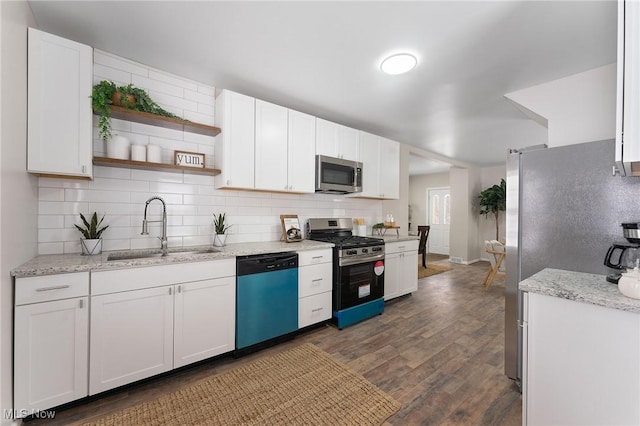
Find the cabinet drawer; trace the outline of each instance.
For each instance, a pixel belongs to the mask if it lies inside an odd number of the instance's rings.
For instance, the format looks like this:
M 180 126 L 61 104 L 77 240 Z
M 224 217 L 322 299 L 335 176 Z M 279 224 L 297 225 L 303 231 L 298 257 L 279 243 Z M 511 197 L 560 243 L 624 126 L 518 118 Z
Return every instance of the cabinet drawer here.
M 414 250 L 418 250 L 419 240 L 407 240 L 407 241 L 388 243 L 385 244 L 385 253 L 392 253 L 410 251 Z
M 235 258 L 219 260 L 143 267 L 93 272 L 91 278 L 91 294 L 96 295 L 113 293 L 175 284 L 219 278 L 230 276 L 235 276 L 236 263 Z
M 15 278 L 15 305 L 21 305 L 49 301 L 86 296 L 89 294 L 89 272 L 82 272 L 78 273 L 72 273 L 20 278 Z
M 332 262 L 332 248 L 326 248 L 328 249 L 313 250 L 298 252 L 299 258 L 299 266 L 303 266 L 323 263 Z
M 332 290 L 332 264 L 319 264 L 306 266 L 298 268 L 298 275 L 299 297 L 304 297 Z
M 299 299 L 299 310 L 298 315 L 299 329 L 331 318 L 332 298 L 332 291 L 327 292 L 306 297 Z

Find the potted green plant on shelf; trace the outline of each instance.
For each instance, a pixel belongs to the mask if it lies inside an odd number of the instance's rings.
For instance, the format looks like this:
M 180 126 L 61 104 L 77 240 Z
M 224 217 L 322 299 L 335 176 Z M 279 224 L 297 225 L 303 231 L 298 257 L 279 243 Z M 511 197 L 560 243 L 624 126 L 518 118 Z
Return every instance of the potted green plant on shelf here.
M 117 86 L 113 81 L 103 80 L 93 86 L 92 97 L 92 105 L 93 109 L 99 116 L 98 124 L 99 136 L 103 141 L 107 142 L 111 137 L 111 106 L 114 105 L 129 109 L 172 118 L 181 118 L 176 115 L 165 110 L 152 100 L 147 92 L 143 89 L 136 87 L 131 84 L 123 86 Z
M 502 179 L 499 185 L 494 185 L 482 191 L 479 196 L 480 214 L 485 216 L 492 215 L 494 216 L 496 225 L 496 240 L 499 240 L 499 213 L 506 210 L 506 183 L 504 179 Z
M 74 225 L 81 233 L 83 236 L 80 241 L 83 255 L 89 255 L 100 254 L 102 251 L 102 240 L 101 235 L 110 225 L 101 226 L 104 219 L 104 215 L 98 220 L 97 212 L 93 212 L 88 221 L 82 213 L 79 214 L 82 221 L 82 226 L 75 224 Z
M 226 213 L 221 213 L 216 216 L 214 213 L 213 218 L 214 229 L 213 246 L 223 247 L 226 243 L 227 235 L 227 230 L 232 226 L 226 224 Z

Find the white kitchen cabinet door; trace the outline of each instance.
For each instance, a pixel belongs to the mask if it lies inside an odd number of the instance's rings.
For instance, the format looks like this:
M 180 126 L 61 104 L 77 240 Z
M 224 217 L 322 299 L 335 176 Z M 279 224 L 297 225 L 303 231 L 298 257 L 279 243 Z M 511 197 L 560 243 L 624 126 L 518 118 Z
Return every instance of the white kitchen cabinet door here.
M 255 100 L 255 189 L 283 191 L 288 189 L 288 112 L 287 108 L 259 100 Z
M 160 287 L 95 296 L 91 297 L 90 375 L 89 393 L 91 395 L 164 372 L 171 370 L 173 366 L 173 286 Z
M 88 297 L 82 297 L 20 306 L 15 307 L 14 350 L 14 407 L 17 413 L 31 414 L 35 410 L 43 410 L 88 396 L 88 359 L 89 337 L 88 332 L 89 320 Z
M 526 344 L 522 347 L 528 352 L 524 363 L 523 380 L 524 394 L 523 409 L 523 424 L 536 425 L 640 425 L 640 362 L 640 314 L 544 295 L 528 293 L 528 311 L 524 319 L 527 325 Z
M 363 191 L 352 196 L 359 197 L 387 199 L 399 199 L 399 179 L 400 147 L 399 143 L 365 132 L 359 132 L 359 156 L 360 160 L 363 164 Z
M 359 143 L 360 160 L 363 165 L 362 177 L 363 187 L 362 192 L 354 195 L 361 197 L 379 198 L 381 194 L 380 183 L 380 176 L 381 172 L 380 167 L 380 137 L 366 132 L 360 132 Z
M 359 161 L 359 151 L 358 147 L 359 135 L 359 131 L 355 129 L 340 125 L 339 128 L 339 157 L 345 159 L 355 161 Z
M 292 110 L 288 110 L 288 189 L 295 192 L 308 193 L 315 193 L 315 161 L 316 139 L 316 120 L 313 116 Z
M 339 147 L 340 126 L 336 123 L 331 122 L 316 117 L 316 154 L 338 158 L 340 154 Z
M 389 243 L 385 243 L 385 301 L 404 295 L 411 293 L 417 290 L 418 273 L 418 240 L 410 240 L 408 241 Z
M 380 180 L 380 189 L 381 197 L 385 199 L 399 199 L 400 151 L 400 143 L 382 138 L 380 144 L 380 162 L 377 170 Z
M 239 188 L 250 189 L 255 187 L 255 99 L 251 97 L 226 90 L 223 90 L 216 99 L 216 126 L 221 127 L 221 133 L 215 138 L 214 157 L 215 167 L 221 170 L 221 174 L 215 177 L 215 188 Z
M 33 173 L 92 178 L 92 112 L 91 101 L 93 70 L 93 59 L 91 47 L 34 29 L 28 28 L 28 171 Z
M 615 160 L 621 175 L 640 176 L 640 2 L 618 0 L 618 47 L 617 70 L 617 101 L 616 124 L 616 145 Z
M 358 146 L 359 134 L 358 130 L 347 127 L 342 125 L 317 118 L 316 121 L 316 154 L 355 161 L 359 161 L 358 152 Z
M 401 267 L 400 253 L 385 253 L 385 257 L 384 261 L 385 265 L 384 274 L 384 300 L 386 301 L 394 298 L 400 295 Z
M 175 285 L 174 353 L 174 369 L 185 365 L 235 350 L 235 277 L 226 277 Z

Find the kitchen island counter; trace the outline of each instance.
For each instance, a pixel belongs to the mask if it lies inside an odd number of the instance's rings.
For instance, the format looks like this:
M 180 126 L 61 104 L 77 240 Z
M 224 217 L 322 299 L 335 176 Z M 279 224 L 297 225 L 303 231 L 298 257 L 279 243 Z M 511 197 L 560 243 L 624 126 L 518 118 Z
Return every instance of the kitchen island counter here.
M 621 294 L 616 284 L 608 283 L 605 276 L 600 275 L 546 268 L 519 283 L 519 289 L 523 291 L 556 297 L 629 312 L 640 313 L 640 300 L 627 297 Z
M 24 277 L 98 270 L 118 269 L 134 267 L 193 262 L 230 258 L 238 256 L 291 251 L 300 251 L 315 250 L 333 247 L 333 244 L 309 240 L 293 243 L 288 243 L 280 241 L 241 243 L 228 244 L 223 247 L 215 247 L 220 251 L 199 253 L 194 251 L 210 249 L 212 246 L 184 247 L 169 249 L 170 256 L 164 257 L 145 257 L 120 260 L 107 260 L 110 255 L 123 253 L 144 255 L 145 253 L 156 252 L 156 249 L 148 249 L 120 251 L 106 251 L 99 255 L 86 256 L 79 253 L 65 254 L 40 255 L 21 265 L 11 270 L 11 275 L 17 277 Z

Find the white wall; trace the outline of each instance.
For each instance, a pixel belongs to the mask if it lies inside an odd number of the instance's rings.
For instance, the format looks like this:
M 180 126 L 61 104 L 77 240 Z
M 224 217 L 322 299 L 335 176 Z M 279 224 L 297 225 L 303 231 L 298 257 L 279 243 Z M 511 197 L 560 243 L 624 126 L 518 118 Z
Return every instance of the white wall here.
M 389 213 L 393 215 L 396 225 L 400 227 L 398 231 L 400 235 L 408 235 L 408 210 L 409 188 L 409 176 L 408 172 L 409 168 L 409 147 L 404 144 L 400 144 L 399 192 L 399 200 L 386 200 L 382 202 L 382 214 L 385 215 Z M 381 216 L 377 222 L 382 222 L 385 218 Z
M 411 230 L 417 231 L 417 226 L 422 225 L 427 225 L 429 222 L 427 216 L 427 189 L 432 188 L 449 187 L 449 172 L 440 173 L 421 175 L 409 176 L 409 205 L 411 206 L 412 220 Z
M 12 409 L 12 281 L 9 274 L 11 269 L 35 256 L 37 251 L 36 237 L 37 179 L 26 173 L 26 153 L 27 137 L 26 133 L 27 99 L 27 26 L 35 26 L 35 21 L 27 2 L 10 2 L 2 1 L 0 5 L 0 147 L 0 405 L 3 413 L 0 423 L 9 424 L 11 420 L 4 417 L 5 409 Z
M 79 234 L 73 225 L 79 222 L 79 212 L 86 214 L 94 211 L 106 215 L 105 223 L 111 226 L 103 235 L 105 250 L 152 248 L 159 246 L 160 225 L 150 226 L 150 236 L 140 236 L 145 201 L 154 194 L 163 197 L 167 203 L 169 247 L 176 247 L 211 244 L 212 230 L 212 214 L 225 213 L 232 227 L 227 243 L 279 240 L 281 235 L 280 214 L 297 214 L 303 223 L 310 217 L 364 217 L 368 226 L 382 219 L 382 201 L 350 198 L 324 194 L 297 195 L 262 192 L 215 190 L 213 176 L 95 166 L 93 181 L 45 178 L 39 178 L 38 217 L 38 249 L 40 254 L 75 253 L 80 251 Z M 118 84 L 132 83 L 147 90 L 151 97 L 167 109 L 190 120 L 210 124 L 214 124 L 214 88 L 151 68 L 104 52 L 96 51 L 94 62 L 94 83 L 104 79 L 114 80 Z M 174 149 L 206 153 L 206 164 L 213 164 L 213 148 L 216 138 L 113 119 L 114 132 L 127 137 L 138 144 L 152 143 L 163 147 L 163 162 L 171 163 Z M 105 148 L 94 127 L 94 154 L 103 155 Z M 149 205 L 150 218 L 158 219 L 161 211 L 159 202 Z
M 479 220 L 477 197 L 481 189 L 480 168 L 465 168 L 451 167 L 450 172 L 451 207 L 450 248 L 450 260 L 466 264 L 479 260 L 478 228 Z
M 552 147 L 606 139 L 613 139 L 615 135 L 616 95 L 616 65 L 615 63 L 514 92 L 504 95 L 509 99 L 547 120 L 548 126 L 548 145 Z M 530 117 L 539 122 L 539 117 Z

